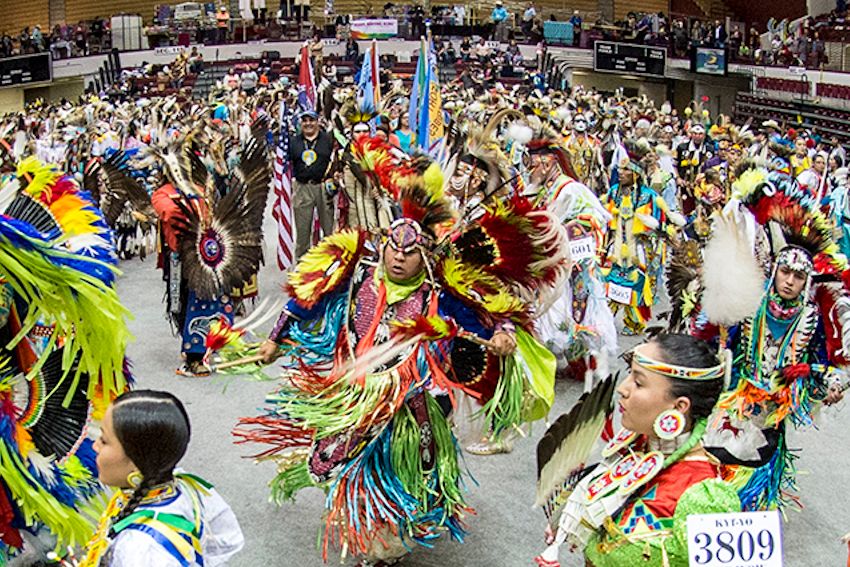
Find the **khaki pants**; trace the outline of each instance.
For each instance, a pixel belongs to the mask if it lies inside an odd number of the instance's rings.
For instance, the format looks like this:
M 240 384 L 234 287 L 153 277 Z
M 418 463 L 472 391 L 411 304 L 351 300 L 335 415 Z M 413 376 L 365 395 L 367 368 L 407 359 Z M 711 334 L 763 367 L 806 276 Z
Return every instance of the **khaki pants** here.
M 313 227 L 313 211 L 316 210 L 319 222 L 324 236 L 330 235 L 333 230 L 333 212 L 329 197 L 326 193 L 322 183 L 301 183 L 293 178 L 293 207 L 296 236 L 296 259 L 300 258 L 310 247 Z

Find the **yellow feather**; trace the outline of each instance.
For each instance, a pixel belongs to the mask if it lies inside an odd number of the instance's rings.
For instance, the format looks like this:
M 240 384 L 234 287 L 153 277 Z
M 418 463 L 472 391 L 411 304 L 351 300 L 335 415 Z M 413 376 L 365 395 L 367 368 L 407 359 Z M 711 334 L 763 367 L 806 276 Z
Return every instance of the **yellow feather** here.
M 288 282 L 292 289 L 296 299 L 306 302 L 317 301 L 324 290 L 332 289 L 346 273 L 345 266 L 354 259 L 359 247 L 360 237 L 359 231 L 355 229 L 346 229 L 326 237 L 303 256 L 290 276 Z
M 25 190 L 31 195 L 35 197 L 39 196 L 61 176 L 61 173 L 52 165 L 42 163 L 35 156 L 30 156 L 19 163 L 16 172 L 16 177 L 24 177 L 29 176 L 29 182 Z

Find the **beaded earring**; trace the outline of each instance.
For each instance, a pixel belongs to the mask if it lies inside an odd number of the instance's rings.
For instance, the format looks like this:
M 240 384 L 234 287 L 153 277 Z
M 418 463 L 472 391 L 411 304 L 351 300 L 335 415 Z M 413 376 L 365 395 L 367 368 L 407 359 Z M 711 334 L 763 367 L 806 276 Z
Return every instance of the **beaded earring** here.
M 130 486 L 135 489 L 141 485 L 143 479 L 143 475 L 137 470 L 131 472 L 127 477 L 127 481 Z
M 675 408 L 671 408 L 662 412 L 657 416 L 653 425 L 653 429 L 657 437 L 663 440 L 670 440 L 674 439 L 684 432 L 686 421 L 684 414 Z

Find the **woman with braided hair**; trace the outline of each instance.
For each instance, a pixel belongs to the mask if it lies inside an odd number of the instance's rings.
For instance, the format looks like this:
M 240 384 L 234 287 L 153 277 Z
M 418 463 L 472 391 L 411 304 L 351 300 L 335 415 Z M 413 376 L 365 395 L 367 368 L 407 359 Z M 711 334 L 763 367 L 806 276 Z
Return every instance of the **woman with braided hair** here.
M 190 437 L 190 423 L 183 404 L 170 393 L 140 389 L 118 397 L 105 413 L 100 437 L 95 444 L 100 481 L 117 489 L 100 520 L 96 533 L 89 543 L 82 567 L 184 566 L 221 565 L 242 548 L 244 541 L 240 527 L 231 509 L 206 481 L 191 475 L 173 472 L 186 451 Z
M 547 549 L 534 559 L 539 567 L 560 567 L 558 553 L 562 543 L 584 554 L 588 567 L 635 565 L 674 567 L 688 565 L 687 519 L 688 515 L 737 512 L 741 506 L 734 486 L 724 480 L 721 465 L 704 449 L 703 440 L 708 418 L 722 391 L 728 362 L 707 343 L 687 335 L 661 334 L 634 348 L 629 357 L 630 372 L 617 388 L 622 428 L 602 451 L 602 462 L 591 468 L 577 471 L 573 485 L 547 482 L 563 476 L 550 476 L 546 467 L 537 485 L 548 487 L 543 501 L 549 522 L 546 533 Z M 577 436 L 564 436 L 559 447 L 574 447 Z

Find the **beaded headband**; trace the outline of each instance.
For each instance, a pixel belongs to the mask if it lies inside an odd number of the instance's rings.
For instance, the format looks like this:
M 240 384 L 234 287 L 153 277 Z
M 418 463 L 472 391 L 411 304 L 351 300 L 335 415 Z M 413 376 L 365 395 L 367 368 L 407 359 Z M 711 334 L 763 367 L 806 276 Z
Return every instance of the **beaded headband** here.
M 784 266 L 794 271 L 801 272 L 808 274 L 814 270 L 814 266 L 809 252 L 801 247 L 793 246 L 786 246 L 777 256 L 776 263 L 777 267 Z
M 727 364 L 722 361 L 719 365 L 707 368 L 695 368 L 679 366 L 663 362 L 657 361 L 641 353 L 640 349 L 646 345 L 641 345 L 633 349 L 633 359 L 636 364 L 647 370 L 672 378 L 685 380 L 702 381 L 707 381 L 725 377 Z
M 419 247 L 429 248 L 434 242 L 423 232 L 421 226 L 414 220 L 407 218 L 401 218 L 394 221 L 389 228 L 388 239 L 389 245 L 394 249 L 406 253 L 410 252 Z

